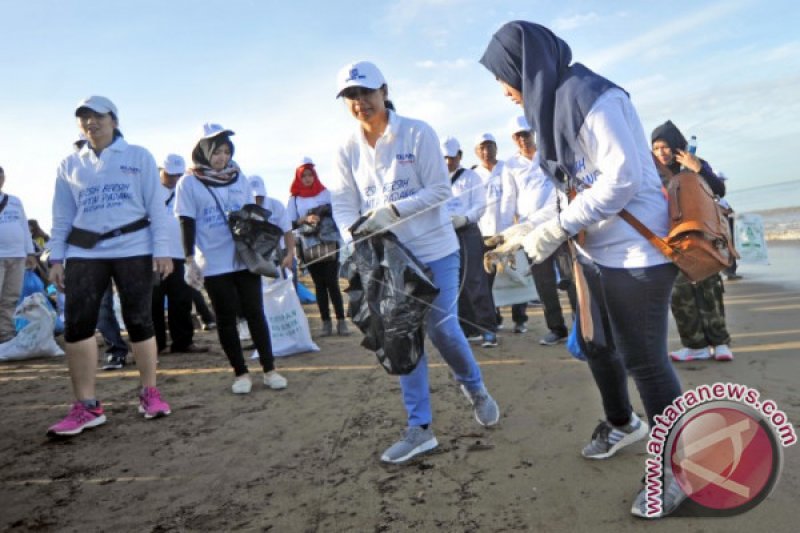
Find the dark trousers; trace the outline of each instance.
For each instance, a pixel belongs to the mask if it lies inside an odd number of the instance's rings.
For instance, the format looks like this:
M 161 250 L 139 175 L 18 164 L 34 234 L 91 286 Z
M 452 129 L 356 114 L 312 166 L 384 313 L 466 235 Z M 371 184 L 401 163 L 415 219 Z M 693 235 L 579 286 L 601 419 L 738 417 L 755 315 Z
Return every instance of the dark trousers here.
M 539 298 L 543 306 L 545 321 L 549 330 L 563 336 L 568 332 L 564 319 L 558 293 L 558 283 L 556 269 L 555 254 L 542 263 L 531 265 L 531 271 Z M 575 312 L 577 302 L 574 284 L 570 279 L 567 288 L 568 297 L 573 313 Z
M 154 336 L 151 310 L 152 290 L 154 278 L 152 256 L 147 255 L 115 259 L 97 259 L 71 258 L 66 261 L 65 270 L 65 341 L 72 343 L 81 341 L 94 336 L 97 325 L 101 301 L 113 278 L 119 296 L 124 321 L 131 342 L 139 342 L 147 340 Z
M 129 350 L 127 344 L 122 338 L 120 325 L 116 318 L 113 305 L 113 293 L 112 286 L 110 283 L 102 297 L 98 317 L 97 328 L 101 333 L 106 344 L 105 353 L 114 355 L 118 357 L 126 356 Z
M 246 270 L 205 277 L 205 287 L 216 315 L 218 336 L 224 351 L 237 377 L 249 372 L 244 358 L 237 328 L 237 314 L 240 310 L 247 321 L 252 339 L 258 351 L 263 371 L 268 372 L 274 369 L 274 362 L 268 326 L 264 313 L 261 282 L 261 277 Z
M 192 296 L 191 289 L 184 280 L 184 260 L 173 258 L 173 273 L 155 286 L 153 290 L 152 307 L 153 321 L 158 350 L 162 350 L 167 346 L 166 333 L 166 325 L 168 324 L 172 343 L 171 347 L 172 351 L 179 352 L 191 345 L 193 340 L 193 325 L 191 316 L 192 304 Z M 165 297 L 167 301 L 167 324 L 165 324 L 164 309 Z
M 497 328 L 497 321 L 488 276 L 483 267 L 483 259 L 484 247 L 482 237 L 477 224 L 470 224 L 456 231 L 460 246 L 460 283 L 458 301 L 459 320 L 462 328 L 467 336 L 489 332 L 495 332 Z
M 216 322 L 215 318 L 208 306 L 202 292 L 199 291 L 190 287 L 191 295 L 193 304 L 203 323 L 207 325 L 212 322 Z
M 345 317 L 343 301 L 339 285 L 338 275 L 339 271 L 339 264 L 338 259 L 335 261 L 324 261 L 311 264 L 306 266 L 314 282 L 317 303 L 322 321 L 331 321 L 329 306 L 329 301 L 333 304 L 335 315 L 338 320 L 343 320 Z
M 628 391 L 627 374 L 633 377 L 651 426 L 655 415 L 660 414 L 681 392 L 681 387 L 674 369 L 667 356 L 667 338 L 670 295 L 678 269 L 671 263 L 645 268 L 609 268 L 590 263 L 581 257 L 581 265 L 586 278 L 591 300 L 591 310 L 595 328 L 595 337 L 591 348 L 585 347 L 588 363 L 601 395 L 603 406 L 607 420 L 614 425 L 626 424 L 632 412 Z

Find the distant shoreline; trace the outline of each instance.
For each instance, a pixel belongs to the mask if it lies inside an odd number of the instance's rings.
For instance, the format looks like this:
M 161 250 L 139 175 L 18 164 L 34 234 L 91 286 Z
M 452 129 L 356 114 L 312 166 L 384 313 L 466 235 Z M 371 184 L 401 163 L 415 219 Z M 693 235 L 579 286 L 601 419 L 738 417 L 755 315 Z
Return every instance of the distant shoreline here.
M 765 237 L 767 241 L 787 241 L 800 240 L 800 206 L 795 207 L 787 207 L 764 210 L 755 210 L 750 212 L 759 215 L 763 218 Z

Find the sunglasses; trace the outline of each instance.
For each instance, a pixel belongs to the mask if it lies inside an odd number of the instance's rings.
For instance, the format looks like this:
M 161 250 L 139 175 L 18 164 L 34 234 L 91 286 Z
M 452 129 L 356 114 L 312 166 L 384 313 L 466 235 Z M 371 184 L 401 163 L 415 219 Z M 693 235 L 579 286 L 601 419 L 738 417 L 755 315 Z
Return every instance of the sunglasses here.
M 368 97 L 375 93 L 378 89 L 371 89 L 363 87 L 349 87 L 341 92 L 341 96 L 349 100 L 353 100 L 364 97 Z

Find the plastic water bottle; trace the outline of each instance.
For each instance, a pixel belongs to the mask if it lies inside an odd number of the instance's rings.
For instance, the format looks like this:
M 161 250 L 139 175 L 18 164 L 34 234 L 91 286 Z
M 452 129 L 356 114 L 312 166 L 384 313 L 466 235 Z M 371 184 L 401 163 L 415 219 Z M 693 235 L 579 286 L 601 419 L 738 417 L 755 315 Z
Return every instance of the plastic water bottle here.
M 688 152 L 693 155 L 696 155 L 697 145 L 697 139 L 693 134 L 688 142 Z

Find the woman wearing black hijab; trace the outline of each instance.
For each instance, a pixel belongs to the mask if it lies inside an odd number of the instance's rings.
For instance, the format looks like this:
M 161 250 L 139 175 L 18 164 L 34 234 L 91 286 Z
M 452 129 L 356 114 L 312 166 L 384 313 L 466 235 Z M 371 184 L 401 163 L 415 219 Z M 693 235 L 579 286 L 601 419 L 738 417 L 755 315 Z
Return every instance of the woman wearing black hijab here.
M 545 27 L 525 21 L 508 22 L 493 37 L 480 61 L 499 81 L 506 95 L 524 108 L 525 116 L 536 132 L 542 168 L 562 190 L 559 215 L 540 225 L 511 229 L 505 248 L 522 246 L 534 262 L 542 261 L 567 239 L 583 231 L 585 238 L 578 246 L 579 258 L 588 286 L 596 331 L 593 341 L 586 349 L 589 365 L 601 395 L 605 416 L 582 451 L 586 458 L 604 459 L 648 435 L 647 424 L 635 415 L 627 392 L 627 374 L 633 376 L 650 422 L 681 394 L 680 384 L 666 353 L 669 297 L 677 269 L 630 225 L 616 215 L 624 207 L 660 237 L 667 233 L 667 206 L 641 123 L 626 93 L 610 81 L 598 75 L 579 63 L 573 63 L 570 47 Z M 662 514 L 670 512 L 682 500 L 668 487 Z M 637 516 L 646 516 L 644 488 L 630 511 Z M 577 194 L 567 205 L 565 191 L 572 188 Z

